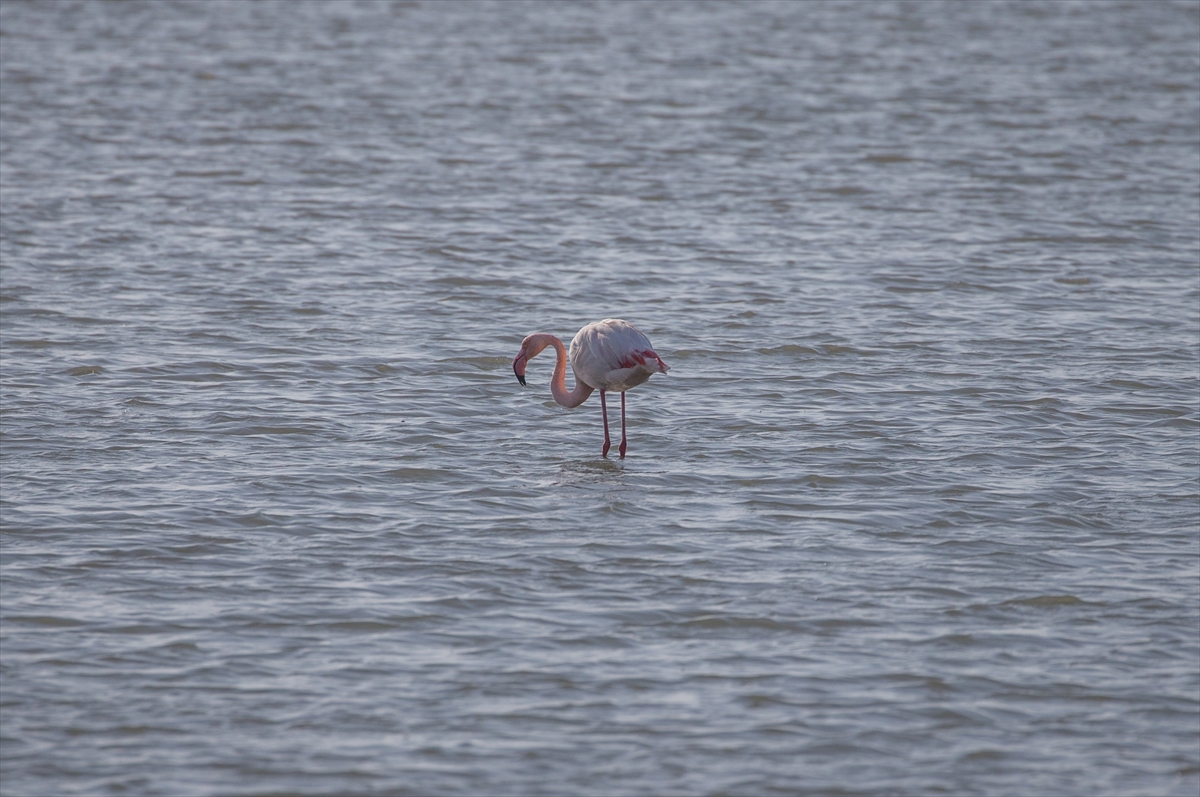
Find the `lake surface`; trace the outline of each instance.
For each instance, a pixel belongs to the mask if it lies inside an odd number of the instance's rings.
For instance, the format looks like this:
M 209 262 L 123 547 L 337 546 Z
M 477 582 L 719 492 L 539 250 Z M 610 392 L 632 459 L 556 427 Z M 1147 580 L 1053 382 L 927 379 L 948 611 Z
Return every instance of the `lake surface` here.
M 1200 787 L 1200 3 L 850 3 L 0 3 L 0 7 L 0 787 L 5 795 L 1191 795 Z M 598 398 L 566 411 L 549 396 L 552 352 L 532 362 L 524 390 L 510 368 L 522 337 L 539 329 L 564 337 L 605 316 L 634 322 L 672 369 L 628 393 L 629 456 L 602 459 Z

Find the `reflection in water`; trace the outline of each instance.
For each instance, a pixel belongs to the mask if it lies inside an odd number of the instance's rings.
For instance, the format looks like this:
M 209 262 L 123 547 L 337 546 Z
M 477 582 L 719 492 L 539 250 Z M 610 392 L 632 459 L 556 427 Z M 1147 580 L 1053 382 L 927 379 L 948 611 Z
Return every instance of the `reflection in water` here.
M 599 484 L 620 486 L 625 484 L 625 464 L 618 461 L 601 458 L 563 462 L 558 469 L 559 476 L 553 485 L 564 486 L 584 484 Z

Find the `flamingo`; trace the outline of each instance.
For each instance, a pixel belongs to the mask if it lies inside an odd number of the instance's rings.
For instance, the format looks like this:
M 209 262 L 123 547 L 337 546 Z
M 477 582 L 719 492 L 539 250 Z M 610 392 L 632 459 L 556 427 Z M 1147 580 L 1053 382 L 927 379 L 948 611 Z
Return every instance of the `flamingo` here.
M 625 392 L 647 380 L 653 373 L 667 373 L 668 367 L 654 350 L 646 336 L 626 321 L 610 318 L 585 325 L 571 341 L 569 357 L 575 379 L 575 388 L 568 392 L 565 386 L 566 361 L 568 357 L 561 339 L 549 333 L 539 332 L 526 337 L 513 361 L 513 370 L 521 386 L 526 385 L 525 374 L 527 363 L 547 347 L 555 347 L 556 360 L 550 388 L 554 400 L 563 407 L 574 408 L 583 403 L 594 390 L 599 390 L 604 430 L 602 457 L 606 458 L 611 445 L 605 396 L 607 390 L 621 393 L 621 439 L 618 450 L 622 460 L 626 453 Z

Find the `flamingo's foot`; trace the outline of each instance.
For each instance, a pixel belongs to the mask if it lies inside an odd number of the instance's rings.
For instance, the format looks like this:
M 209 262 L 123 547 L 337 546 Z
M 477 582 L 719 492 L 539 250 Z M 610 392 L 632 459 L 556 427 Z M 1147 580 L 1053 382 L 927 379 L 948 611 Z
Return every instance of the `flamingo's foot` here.
M 626 454 L 626 442 L 623 438 L 618 447 L 619 455 L 620 459 L 624 459 Z
M 602 457 L 606 458 L 611 445 L 610 440 L 605 440 L 602 447 Z M 623 458 L 623 446 L 621 449 Z

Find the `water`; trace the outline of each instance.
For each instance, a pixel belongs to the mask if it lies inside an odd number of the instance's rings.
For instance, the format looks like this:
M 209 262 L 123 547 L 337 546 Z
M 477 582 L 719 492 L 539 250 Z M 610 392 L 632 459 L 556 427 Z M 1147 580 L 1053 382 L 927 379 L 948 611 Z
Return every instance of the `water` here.
M 0 338 L 2 397 L 0 788 L 5 795 L 86 794 L 1108 794 L 1195 795 L 1200 782 L 1200 7 L 1195 3 L 22 3 L 0 4 Z M 569 339 L 582 324 L 613 315 L 638 325 L 673 369 L 629 393 L 629 457 L 602 459 L 598 400 L 568 412 L 549 399 L 550 355 L 533 361 L 523 390 L 509 368 L 522 336 L 542 329 Z

